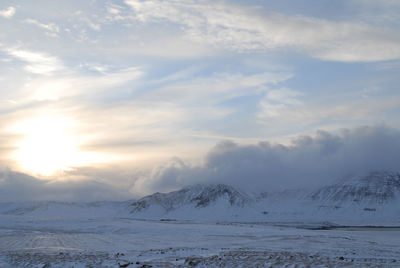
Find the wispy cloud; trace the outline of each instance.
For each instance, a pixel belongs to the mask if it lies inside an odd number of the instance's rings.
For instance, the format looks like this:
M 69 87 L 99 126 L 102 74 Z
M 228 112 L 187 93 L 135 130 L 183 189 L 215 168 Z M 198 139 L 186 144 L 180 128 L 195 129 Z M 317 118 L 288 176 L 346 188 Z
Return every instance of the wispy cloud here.
M 51 74 L 55 72 L 63 69 L 63 66 L 61 62 L 57 57 L 48 55 L 44 53 L 40 53 L 24 50 L 9 48 L 11 49 L 6 49 L 7 53 L 17 59 L 27 63 L 24 69 L 29 72 L 37 74 L 43 74 L 41 75 Z
M 107 72 L 104 66 L 94 65 L 81 65 L 97 71 L 99 75 L 82 74 L 78 68 L 74 66 L 67 66 L 60 58 L 46 53 L 20 49 L 18 48 L 3 48 L 1 49 L 14 58 L 24 63 L 23 70 L 38 75 L 30 79 L 29 83 L 26 83 L 19 88 L 25 93 L 25 99 L 34 99 L 38 100 L 55 99 L 80 95 L 89 95 L 103 90 L 122 85 L 130 81 L 137 79 L 142 75 L 142 71 L 138 67 L 133 67 Z
M 33 19 L 27 19 L 23 21 L 26 23 L 31 24 L 36 26 L 47 31 L 49 33 L 56 37 L 57 37 L 59 32 L 60 32 L 60 27 L 57 25 L 53 23 L 47 23 L 49 24 L 42 23 L 37 20 Z
M 212 45 L 237 51 L 260 50 L 275 50 L 290 49 L 301 52 L 303 51 L 314 57 L 325 60 L 349 62 L 379 61 L 400 58 L 400 49 L 398 45 L 400 38 L 400 33 L 355 22 L 335 22 L 303 16 L 290 16 L 274 13 L 262 15 L 241 7 L 218 2 L 168 2 L 156 0 L 148 1 L 130 0 L 125 1 L 135 12 L 135 20 L 144 23 L 153 23 L 168 22 L 178 25 L 185 33 L 187 38 Z
M 16 8 L 14 7 L 9 7 L 5 9 L 1 9 L 0 11 L 0 15 L 1 17 L 9 19 L 10 18 L 14 16 L 16 12 Z
M 266 72 L 264 73 L 248 74 L 248 75 L 225 73 L 217 73 L 204 77 L 196 77 L 192 78 L 187 81 L 179 81 L 170 83 L 166 86 L 163 86 L 144 95 L 143 98 L 148 99 L 167 101 L 176 103 L 191 104 L 195 102 L 198 104 L 202 103 L 207 105 L 219 103 L 219 102 L 236 97 L 255 94 L 266 90 L 268 86 L 275 85 L 291 78 L 293 76 L 288 72 Z
M 109 14 L 106 18 L 112 21 L 118 21 L 126 19 L 124 18 L 126 17 L 122 16 L 122 11 L 124 8 L 124 7 L 114 4 L 109 4 L 107 7 L 107 11 Z
M 261 101 L 259 105 L 259 110 L 257 116 L 260 123 L 267 125 L 273 124 L 282 127 L 285 125 L 294 128 L 302 128 L 313 125 L 318 125 L 324 128 L 336 127 L 340 123 L 345 125 L 356 122 L 363 123 L 364 118 L 375 119 L 375 122 L 382 122 L 388 110 L 397 109 L 400 107 L 400 101 L 391 97 L 379 97 L 367 98 L 363 90 L 361 98 L 348 98 L 345 102 L 333 100 L 329 102 L 325 100 L 307 100 L 305 95 L 289 90 L 290 94 L 274 100 L 267 94 Z
M 291 90 L 287 88 L 282 88 L 280 89 L 276 89 L 268 91 L 264 98 L 260 101 L 261 112 L 259 113 L 259 117 L 264 118 L 268 118 L 281 117 L 284 112 L 289 109 L 297 110 L 297 109 L 304 104 L 296 98 L 302 93 Z

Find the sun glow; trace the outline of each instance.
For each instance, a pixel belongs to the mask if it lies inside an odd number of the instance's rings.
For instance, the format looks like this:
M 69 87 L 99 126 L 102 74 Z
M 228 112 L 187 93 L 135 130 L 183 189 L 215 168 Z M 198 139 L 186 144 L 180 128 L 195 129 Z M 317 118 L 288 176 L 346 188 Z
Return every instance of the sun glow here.
M 15 131 L 23 138 L 15 144 L 17 149 L 13 158 L 17 161 L 21 169 L 39 175 L 50 175 L 56 171 L 65 170 L 72 166 L 82 164 L 82 156 L 78 150 L 78 137 L 71 131 L 74 126 L 74 122 L 65 118 L 54 117 L 52 118 L 37 118 L 21 122 L 15 126 Z

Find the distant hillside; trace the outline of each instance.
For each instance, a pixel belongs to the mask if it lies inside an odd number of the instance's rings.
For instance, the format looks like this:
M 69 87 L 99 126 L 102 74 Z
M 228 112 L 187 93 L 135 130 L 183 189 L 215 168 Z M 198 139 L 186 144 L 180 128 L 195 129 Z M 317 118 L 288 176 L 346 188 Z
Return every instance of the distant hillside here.
M 174 219 L 192 219 L 238 221 L 259 221 L 268 222 L 291 221 L 316 221 L 355 222 L 369 224 L 383 223 L 400 224 L 400 174 L 395 172 L 372 172 L 367 174 L 343 178 L 332 184 L 313 191 L 297 190 L 289 190 L 277 192 L 248 193 L 230 186 L 221 184 L 197 185 L 187 187 L 180 190 L 168 193 L 155 193 L 130 204 L 130 211 L 134 217 L 159 219 L 163 218 Z
M 362 176 L 359 175 L 345 178 L 332 185 L 321 188 L 310 195 L 313 200 L 328 204 L 340 205 L 346 203 L 361 203 L 374 205 L 385 204 L 392 202 L 400 196 L 400 174 L 396 172 L 372 172 Z

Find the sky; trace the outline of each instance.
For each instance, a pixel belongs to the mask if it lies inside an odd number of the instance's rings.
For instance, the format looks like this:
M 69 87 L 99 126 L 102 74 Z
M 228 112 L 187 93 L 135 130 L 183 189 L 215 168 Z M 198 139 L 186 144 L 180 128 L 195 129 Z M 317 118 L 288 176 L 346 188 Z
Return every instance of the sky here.
M 251 189 L 277 190 L 289 187 L 315 186 L 349 174 L 382 169 L 397 170 L 400 165 L 400 78 L 400 2 L 395 0 L 299 0 L 295 1 L 195 0 L 119 0 L 115 1 L 97 0 L 80 1 L 72 0 L 3 0 L 0 4 L 0 183 L 1 201 L 17 200 L 120 200 L 139 197 L 157 191 L 170 191 L 194 183 L 227 183 Z

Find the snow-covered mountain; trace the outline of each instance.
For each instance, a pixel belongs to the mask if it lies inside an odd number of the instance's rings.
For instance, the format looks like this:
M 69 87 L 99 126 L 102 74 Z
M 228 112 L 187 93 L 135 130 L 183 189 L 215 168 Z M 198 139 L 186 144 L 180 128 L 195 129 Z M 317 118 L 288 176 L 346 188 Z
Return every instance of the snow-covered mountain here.
M 20 202 L 0 203 L 0 215 L 13 216 L 25 216 L 39 218 L 58 218 L 56 219 L 65 218 L 86 218 L 109 217 L 113 217 L 126 214 L 126 208 L 128 203 L 132 203 L 131 201 L 127 202 L 101 201 L 84 203 L 86 202 L 67 202 L 45 201 L 38 202 Z
M 238 190 L 230 186 L 222 184 L 211 185 L 203 185 L 199 184 L 192 186 L 186 187 L 180 190 L 168 193 L 156 193 L 145 197 L 133 203 L 132 204 L 132 212 L 139 212 L 149 208 L 152 206 L 158 206 L 166 210 L 166 212 L 178 209 L 183 206 L 190 205 L 196 208 L 203 208 L 212 205 L 221 200 L 225 201 L 231 206 L 242 207 L 255 201 L 245 193 Z
M 344 178 L 331 185 L 326 186 L 314 191 L 298 190 L 288 190 L 276 192 L 249 193 L 228 185 L 220 184 L 193 185 L 171 193 L 156 193 L 142 198 L 136 201 L 78 203 L 54 202 L 0 203 L 0 216 L 11 217 L 28 216 L 34 218 L 83 218 L 90 219 L 102 217 L 103 218 L 128 217 L 140 219 L 166 219 L 214 221 L 257 222 L 323 222 L 327 221 L 342 224 L 384 225 L 400 225 L 400 174 L 395 172 L 371 172 L 371 173 Z
M 393 222 L 400 224 L 400 174 L 393 172 L 372 172 L 367 174 L 344 178 L 331 185 L 320 188 L 315 191 L 295 190 L 288 190 L 280 192 L 246 193 L 230 186 L 221 184 L 213 185 L 198 185 L 187 187 L 181 190 L 169 193 L 158 193 L 147 196 L 131 204 L 131 212 L 133 216 L 141 218 L 198 219 L 237 221 L 262 221 L 266 222 L 293 221 L 341 221 L 349 224 L 353 222 L 369 224 Z
M 350 177 L 347 177 L 332 185 L 324 187 L 312 193 L 309 197 L 314 200 L 325 204 L 329 204 L 338 206 L 347 203 L 378 205 L 388 204 L 394 201 L 400 197 L 400 174 L 396 172 L 389 172 L 372 172 L 365 175 L 358 175 Z

